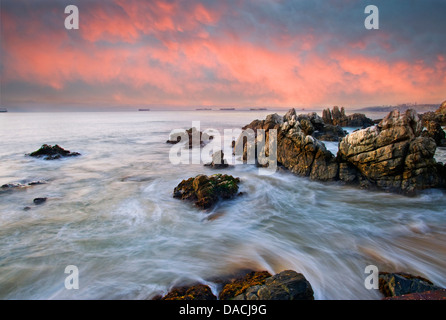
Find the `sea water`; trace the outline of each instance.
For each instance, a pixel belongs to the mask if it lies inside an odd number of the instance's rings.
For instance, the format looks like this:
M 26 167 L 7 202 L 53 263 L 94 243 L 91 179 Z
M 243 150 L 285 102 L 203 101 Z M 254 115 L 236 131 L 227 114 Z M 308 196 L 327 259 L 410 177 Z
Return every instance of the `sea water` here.
M 173 165 L 169 160 L 170 145 L 165 143 L 173 129 L 189 129 L 193 121 L 200 121 L 201 129 L 212 128 L 219 130 L 239 128 L 255 119 L 264 119 L 269 112 L 188 111 L 174 112 L 151 111 L 147 112 L 85 113 L 9 113 L 0 116 L 0 185 L 43 180 L 46 184 L 0 191 L 0 299 L 149 299 L 166 292 L 174 286 L 197 281 L 208 284 L 217 293 L 215 280 L 245 269 L 266 270 L 273 274 L 288 269 L 302 273 L 312 285 L 316 299 L 381 299 L 379 292 L 364 288 L 365 266 L 375 265 L 382 271 L 402 271 L 427 277 L 437 285 L 446 287 L 446 199 L 444 190 L 428 190 L 415 197 L 362 190 L 337 183 L 320 183 L 280 170 L 273 175 L 261 176 L 253 165 L 237 165 L 230 169 L 215 171 L 202 165 Z M 184 179 L 198 174 L 228 173 L 241 179 L 240 190 L 244 194 L 232 200 L 220 202 L 209 211 L 198 210 L 192 203 L 172 198 L 173 189 Z M 53 161 L 46 161 L 25 156 L 45 143 L 80 152 L 82 156 Z M 79 269 L 79 290 L 68 290 L 63 283 L 68 275 L 63 272 L 69 264 Z M 43 205 L 34 205 L 33 199 L 39 197 L 49 198 Z M 327 147 L 336 153 L 338 143 L 327 143 Z M 438 157 L 445 157 L 441 149 Z

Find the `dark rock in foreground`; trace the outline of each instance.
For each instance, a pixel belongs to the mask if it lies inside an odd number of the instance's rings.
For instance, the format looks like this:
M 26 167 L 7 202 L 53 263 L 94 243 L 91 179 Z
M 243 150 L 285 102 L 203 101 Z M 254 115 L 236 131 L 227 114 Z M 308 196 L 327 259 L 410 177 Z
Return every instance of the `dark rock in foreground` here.
M 314 300 L 314 294 L 311 285 L 302 274 L 296 272 L 291 270 L 287 270 L 266 279 L 265 279 L 264 284 L 252 286 L 243 293 L 235 297 L 234 300 Z
M 253 271 L 248 273 L 244 276 L 237 278 L 225 284 L 219 294 L 219 300 L 314 300 L 313 291 L 310 284 L 303 275 L 291 270 L 287 270 L 273 276 L 268 271 Z M 188 287 L 181 287 L 172 289 L 168 294 L 161 298 L 157 297 L 156 299 L 165 300 L 215 300 L 216 298 L 209 287 L 203 284 L 200 284 Z
M 29 156 L 33 157 L 42 158 L 45 160 L 54 160 L 66 157 L 80 156 L 80 153 L 76 152 L 71 152 L 62 148 L 61 147 L 57 145 L 53 146 L 45 144 L 44 143 L 40 149 L 36 151 L 29 154 Z
M 429 292 L 429 294 L 425 294 L 424 297 L 425 299 L 433 293 L 439 290 L 445 290 L 435 285 L 429 280 L 419 276 L 415 276 L 405 273 L 395 273 L 379 272 L 379 290 L 386 298 L 391 297 L 400 297 L 404 295 L 413 294 L 421 294 L 419 297 L 421 298 L 425 292 Z M 417 296 L 407 297 L 410 298 L 414 298 Z M 443 294 L 442 292 L 444 299 L 444 291 Z
M 190 178 L 187 180 L 183 180 L 174 190 L 173 197 L 185 200 L 194 201 L 195 205 L 203 209 L 206 209 L 211 207 L 221 199 L 229 199 L 237 195 L 238 192 L 240 179 L 229 175 L 216 174 L 211 176 L 199 175 L 194 178 Z
M 219 295 L 219 300 L 229 300 L 233 299 L 238 296 L 243 294 L 250 288 L 256 286 L 263 285 L 267 278 L 271 277 L 270 273 L 266 271 L 252 271 L 244 276 L 236 279 L 225 285 Z
M 400 296 L 388 297 L 387 297 L 382 300 L 446 300 L 446 289 L 438 289 L 440 290 L 436 290 L 426 291 L 421 293 L 417 293 L 405 294 Z
M 199 284 L 189 287 L 185 286 L 172 289 L 169 293 L 159 300 L 217 300 L 216 296 L 213 294 L 208 285 Z

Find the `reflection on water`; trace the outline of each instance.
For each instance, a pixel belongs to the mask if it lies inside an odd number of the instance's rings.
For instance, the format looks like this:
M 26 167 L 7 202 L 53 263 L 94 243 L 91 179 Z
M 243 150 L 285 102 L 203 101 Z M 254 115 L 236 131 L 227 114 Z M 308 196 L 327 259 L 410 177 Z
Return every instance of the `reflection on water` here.
M 191 204 L 172 198 L 172 191 L 181 180 L 201 173 L 211 174 L 216 172 L 200 165 L 172 166 L 168 160 L 169 145 L 164 143 L 173 128 L 187 128 L 193 116 L 186 112 L 179 122 L 169 122 L 170 114 L 147 113 L 143 117 L 139 114 L 106 114 L 102 116 L 86 114 L 41 116 L 47 126 L 41 126 L 29 115 L 16 115 L 0 127 L 0 133 L 6 144 L 0 156 L 0 184 L 25 180 L 47 180 L 47 184 L 0 194 L 0 299 L 146 299 L 165 292 L 174 285 L 193 280 L 208 281 L 247 268 L 267 270 L 274 274 L 288 268 L 304 274 L 313 286 L 316 299 L 380 299 L 378 292 L 364 289 L 365 267 L 372 263 L 387 271 L 405 271 L 424 276 L 441 286 L 446 286 L 445 270 L 446 198 L 443 190 L 429 190 L 414 198 L 378 192 L 369 192 L 338 184 L 314 182 L 282 171 L 270 176 L 259 176 L 255 167 L 239 165 L 227 172 L 240 178 L 243 197 L 220 203 L 209 212 L 196 209 Z M 43 143 L 55 143 L 82 154 L 81 158 L 50 162 L 26 158 L 24 154 L 38 148 Z M 206 116 L 202 127 L 222 128 L 226 124 L 237 126 L 250 122 L 253 117 L 249 113 L 235 117 L 227 114 L 216 119 Z M 66 265 L 77 265 L 80 273 L 79 290 L 65 290 L 64 284 Z M 48 198 L 47 204 L 34 206 L 31 200 L 43 196 Z M 20 125 L 25 129 L 13 132 L 12 128 Z M 31 136 L 30 129 L 40 134 Z M 24 206 L 32 209 L 24 212 Z

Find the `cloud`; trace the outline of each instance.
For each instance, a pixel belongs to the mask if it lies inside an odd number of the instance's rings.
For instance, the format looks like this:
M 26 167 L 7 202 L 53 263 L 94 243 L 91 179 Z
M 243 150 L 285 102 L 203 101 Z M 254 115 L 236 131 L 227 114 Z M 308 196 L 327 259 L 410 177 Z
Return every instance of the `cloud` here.
M 32 2 L 4 0 L 2 4 L 2 55 L 1 64 L 2 104 L 17 104 L 32 100 L 55 103 L 70 100 L 75 104 L 94 103 L 129 105 L 148 104 L 187 106 L 206 104 L 246 106 L 251 105 L 278 106 L 302 105 L 315 106 L 338 104 L 353 106 L 407 102 L 413 101 L 434 103 L 443 101 L 446 87 L 446 66 L 443 46 L 446 40 L 444 18 L 434 23 L 430 19 L 440 18 L 441 8 L 446 8 L 443 1 L 429 0 L 410 6 L 401 0 L 389 1 L 376 0 L 381 16 L 381 30 L 369 31 L 363 27 L 365 1 L 265 1 L 175 1 L 161 0 L 151 1 L 121 0 L 107 1 L 79 0 L 80 30 L 64 30 L 63 23 L 65 18 L 64 7 L 69 1 L 36 1 Z

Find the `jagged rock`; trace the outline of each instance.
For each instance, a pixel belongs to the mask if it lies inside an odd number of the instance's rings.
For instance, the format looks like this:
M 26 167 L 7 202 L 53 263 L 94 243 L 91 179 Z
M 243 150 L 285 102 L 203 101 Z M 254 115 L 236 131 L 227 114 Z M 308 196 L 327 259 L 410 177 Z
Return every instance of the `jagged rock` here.
M 432 138 L 436 142 L 437 146 L 446 146 L 446 136 L 445 132 L 439 123 L 440 122 L 434 121 L 427 121 L 423 123 L 426 128 L 426 130 L 422 132 L 423 137 L 428 137 Z
M 362 181 L 362 187 L 376 186 L 381 189 L 392 191 L 409 193 L 427 188 L 443 186 L 444 182 L 434 159 L 436 147 L 435 141 L 430 138 L 421 136 L 422 124 L 416 112 L 410 109 L 401 115 L 398 110 L 394 110 L 376 126 L 354 132 L 347 136 L 339 143 L 338 162 L 347 162 L 350 168 L 355 167 L 359 174 L 358 180 Z M 345 177 L 340 175 L 341 180 Z
M 374 125 L 374 121 L 372 119 L 368 118 L 363 114 L 357 113 L 352 114 L 347 116 L 343 107 L 339 111 L 339 107 L 335 106 L 332 111 L 328 109 L 323 110 L 323 114 L 322 118 L 325 124 L 338 125 L 342 127 L 359 127 L 366 128 Z
M 61 147 L 57 145 L 53 146 L 45 144 L 43 145 L 42 145 L 40 149 L 29 154 L 28 155 L 32 157 L 42 158 L 45 160 L 54 160 L 66 157 L 80 156 L 80 153 L 76 152 L 71 152 L 62 148 Z
M 204 165 L 210 167 L 213 169 L 220 169 L 227 168 L 229 165 L 224 157 L 224 155 L 223 151 L 219 150 L 221 151 L 215 152 L 213 153 L 212 158 L 212 162 L 207 164 Z
M 302 274 L 296 272 L 291 270 L 287 270 L 265 279 L 264 284 L 256 285 L 249 288 L 244 292 L 234 298 L 234 300 L 314 300 L 314 294 L 311 285 Z
M 423 293 L 427 291 L 439 290 L 444 289 L 434 285 L 434 284 L 429 280 L 419 276 L 415 276 L 405 273 L 395 273 L 379 272 L 379 289 L 382 294 L 386 297 L 395 297 L 404 295 L 409 294 L 419 293 Z
M 435 112 L 428 112 L 424 113 L 421 117 L 425 126 L 426 122 L 433 121 L 437 122 L 438 124 L 442 126 L 446 126 L 446 101 L 444 101 Z
M 174 190 L 173 197 L 185 200 L 194 201 L 195 205 L 203 209 L 211 208 L 215 203 L 221 199 L 229 199 L 237 195 L 239 187 L 240 179 L 229 175 L 216 174 L 211 176 L 199 175 L 193 178 L 189 178 L 188 180 L 183 180 Z
M 263 285 L 267 278 L 271 277 L 270 273 L 266 271 L 252 271 L 247 274 L 232 281 L 224 286 L 221 291 L 219 295 L 219 300 L 231 300 L 238 296 L 242 295 L 246 290 L 254 286 Z
M 199 140 L 199 146 L 202 146 L 206 144 L 206 142 L 213 139 L 213 136 L 207 134 L 197 130 L 195 127 L 189 129 L 184 132 L 180 132 L 175 134 L 172 134 L 166 142 L 166 143 L 171 144 L 176 144 L 180 142 L 181 141 L 188 141 L 188 148 L 191 149 L 193 148 L 193 141 L 194 143 L 193 137 L 195 137 L 195 139 Z
M 195 285 L 190 287 L 186 286 L 174 288 L 166 295 L 159 300 L 217 300 L 216 296 L 212 292 L 209 286 L 201 284 Z

